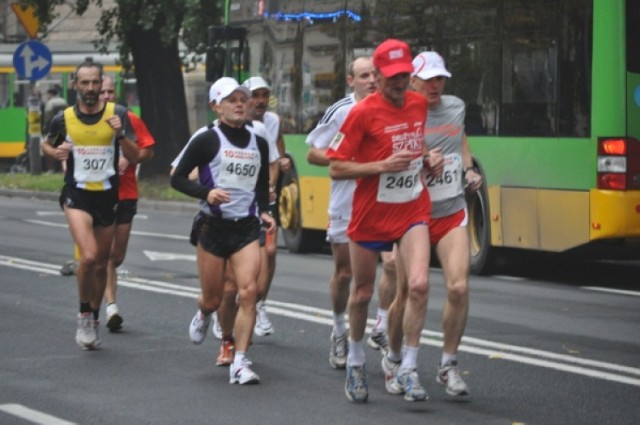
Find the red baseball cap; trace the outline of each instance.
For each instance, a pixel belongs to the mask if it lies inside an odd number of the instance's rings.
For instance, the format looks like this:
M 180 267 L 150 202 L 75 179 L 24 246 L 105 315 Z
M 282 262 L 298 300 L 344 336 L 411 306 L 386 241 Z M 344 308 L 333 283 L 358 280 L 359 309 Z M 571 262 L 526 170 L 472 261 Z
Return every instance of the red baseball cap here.
M 403 41 L 395 39 L 387 39 L 376 48 L 373 55 L 373 65 L 378 68 L 383 76 L 388 78 L 401 73 L 413 73 L 412 56 L 411 51 L 408 45 Z

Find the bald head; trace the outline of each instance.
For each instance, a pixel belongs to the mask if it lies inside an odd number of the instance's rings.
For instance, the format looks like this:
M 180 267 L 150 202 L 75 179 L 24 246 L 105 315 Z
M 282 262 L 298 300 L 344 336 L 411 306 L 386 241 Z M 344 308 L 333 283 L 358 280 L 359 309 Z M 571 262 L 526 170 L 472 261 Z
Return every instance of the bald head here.
M 115 102 L 116 95 L 115 92 L 115 86 L 113 78 L 105 74 L 102 79 L 102 86 L 100 94 L 102 100 L 106 102 Z
M 347 77 L 347 83 L 353 91 L 357 102 L 376 91 L 375 78 L 375 72 L 371 57 L 358 57 L 349 65 L 349 74 Z

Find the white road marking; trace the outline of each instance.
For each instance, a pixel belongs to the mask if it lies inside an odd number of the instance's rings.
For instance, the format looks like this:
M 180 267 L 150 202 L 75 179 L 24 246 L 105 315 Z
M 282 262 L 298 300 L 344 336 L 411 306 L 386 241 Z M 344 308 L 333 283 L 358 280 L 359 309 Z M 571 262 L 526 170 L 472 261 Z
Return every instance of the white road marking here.
M 623 290 L 608 288 L 584 286 L 586 287 L 581 287 L 581 289 L 608 293 L 619 295 L 626 295 L 640 297 L 640 291 Z
M 163 261 L 182 260 L 186 260 L 196 262 L 196 254 L 190 254 L 172 253 L 143 250 L 144 255 L 151 261 Z
M 576 374 L 609 381 L 640 387 L 640 368 L 587 359 L 525 347 L 495 342 L 478 338 L 464 337 L 458 350 L 498 360 L 504 360 Z M 333 325 L 333 313 L 329 310 L 298 304 L 267 300 L 270 314 L 282 316 L 329 326 Z M 195 299 L 200 292 L 199 288 L 190 287 L 162 281 L 128 277 L 119 279 L 119 286 L 151 292 Z M 59 265 L 45 263 L 0 255 L 0 266 L 4 266 L 54 275 L 59 275 Z M 422 330 L 421 344 L 440 347 L 442 343 L 442 332 Z M 369 318 L 367 332 L 370 332 L 376 321 Z
M 35 424 L 50 425 L 75 425 L 75 423 L 67 421 L 45 413 L 35 410 L 29 408 L 20 404 L 0 404 L 0 410 L 1 410 L 9 414 L 26 420 Z

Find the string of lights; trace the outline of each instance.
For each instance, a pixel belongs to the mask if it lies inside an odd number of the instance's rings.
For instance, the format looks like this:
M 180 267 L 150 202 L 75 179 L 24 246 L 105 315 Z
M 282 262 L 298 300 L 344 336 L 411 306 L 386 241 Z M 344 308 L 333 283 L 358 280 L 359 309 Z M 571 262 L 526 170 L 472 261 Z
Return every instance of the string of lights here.
M 292 13 L 275 12 L 275 13 L 264 12 L 264 17 L 267 18 L 288 22 L 305 20 L 310 23 L 317 21 L 336 20 L 343 15 L 347 15 L 353 22 L 360 22 L 362 18 L 359 14 L 347 9 L 342 9 L 333 12 L 317 13 L 308 12 Z

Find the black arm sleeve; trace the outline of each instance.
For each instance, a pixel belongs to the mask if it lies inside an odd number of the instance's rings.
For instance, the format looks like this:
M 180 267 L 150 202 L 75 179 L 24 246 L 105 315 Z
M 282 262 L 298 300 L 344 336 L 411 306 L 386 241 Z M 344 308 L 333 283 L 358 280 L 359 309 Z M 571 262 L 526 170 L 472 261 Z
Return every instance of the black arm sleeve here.
M 195 137 L 189 144 L 184 154 L 177 165 L 173 175 L 171 177 L 171 186 L 175 189 L 189 196 L 197 198 L 206 201 L 208 194 L 211 189 L 203 185 L 198 181 L 193 181 L 189 180 L 189 175 L 193 169 L 203 165 L 208 165 L 218 153 L 220 146 L 220 141 L 215 131 L 205 131 Z
M 269 149 L 267 141 L 260 136 L 256 136 L 257 142 L 261 157 L 261 164 L 255 189 L 258 208 L 260 213 L 269 211 Z
M 137 142 L 137 137 L 130 121 L 128 117 L 128 110 L 123 106 L 116 104 L 114 113 L 120 117 L 122 124 L 123 130 L 127 138 L 133 142 Z
M 66 128 L 64 120 L 64 110 L 60 110 L 52 119 L 49 125 L 49 130 L 47 136 L 50 144 L 55 147 L 59 146 L 64 140 L 66 135 Z

